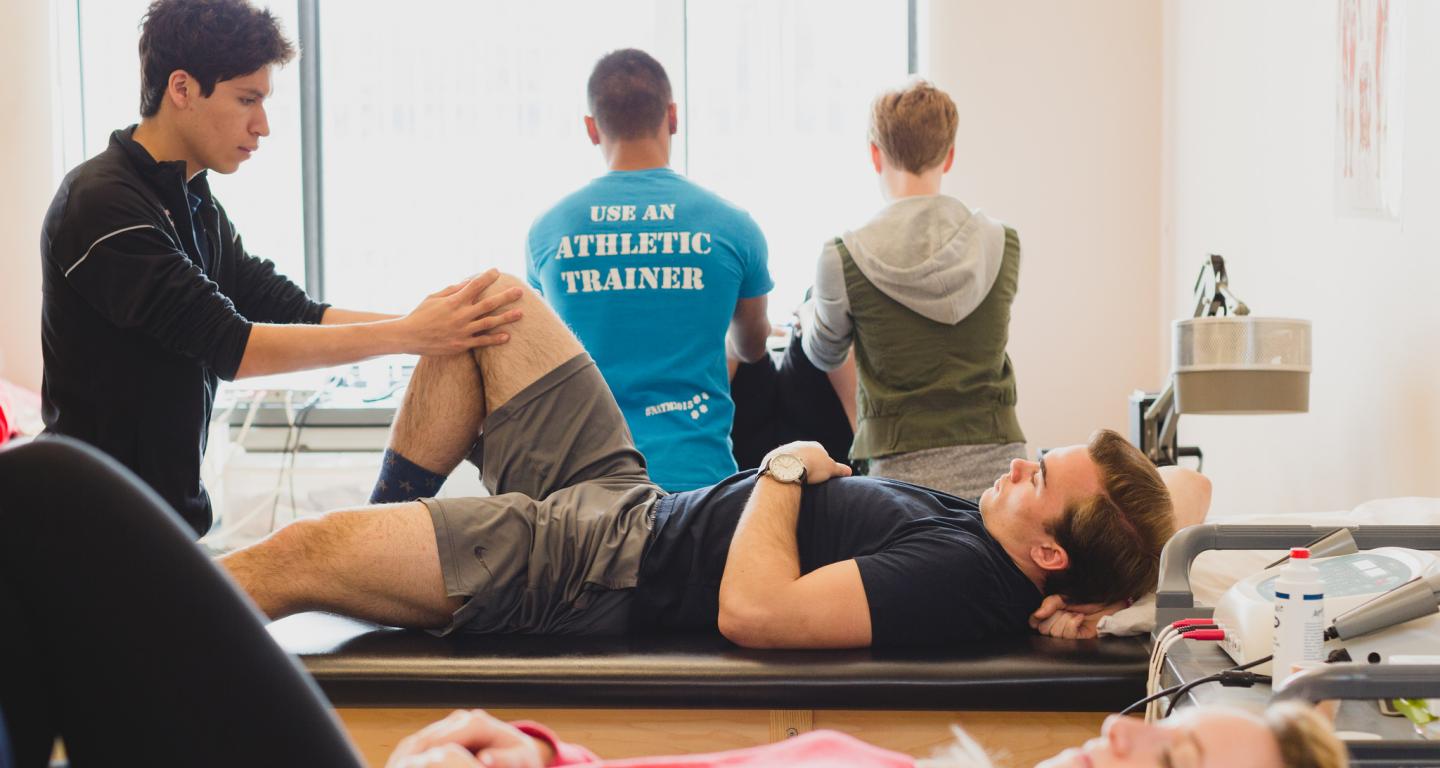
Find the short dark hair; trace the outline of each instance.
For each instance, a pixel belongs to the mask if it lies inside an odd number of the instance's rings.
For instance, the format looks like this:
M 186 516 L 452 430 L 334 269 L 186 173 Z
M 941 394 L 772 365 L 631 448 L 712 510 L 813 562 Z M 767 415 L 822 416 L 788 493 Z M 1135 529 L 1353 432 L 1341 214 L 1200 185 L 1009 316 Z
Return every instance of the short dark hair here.
M 1048 530 L 1069 557 L 1069 566 L 1063 571 L 1047 576 L 1046 593 L 1063 595 L 1069 603 L 1111 603 L 1140 596 L 1157 588 L 1160 552 L 1174 532 L 1173 502 L 1165 484 L 1152 462 L 1120 434 L 1103 428 L 1093 434 L 1086 448 L 1101 474 L 1102 493 L 1068 506 Z
M 296 54 L 295 46 L 285 37 L 278 21 L 268 10 L 258 9 L 245 0 L 157 0 L 149 5 L 143 20 L 139 49 L 141 64 L 141 115 L 148 118 L 158 114 L 171 73 L 182 69 L 198 81 L 203 96 L 209 97 L 219 82 L 250 74 L 267 65 L 288 63 Z
M 622 49 L 606 54 L 596 64 L 589 79 L 587 89 L 589 111 L 603 133 L 614 139 L 625 140 L 644 138 L 653 135 L 666 118 L 672 99 L 671 85 L 663 66 L 646 52 L 635 49 Z

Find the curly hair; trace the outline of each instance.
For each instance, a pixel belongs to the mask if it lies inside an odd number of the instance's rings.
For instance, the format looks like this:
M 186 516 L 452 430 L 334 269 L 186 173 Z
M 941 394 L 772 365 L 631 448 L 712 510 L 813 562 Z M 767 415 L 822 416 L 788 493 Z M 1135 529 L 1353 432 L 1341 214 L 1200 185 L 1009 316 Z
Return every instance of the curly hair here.
M 172 73 L 182 69 L 198 82 L 203 96 L 209 97 L 219 82 L 250 74 L 268 65 L 284 65 L 296 56 L 296 48 L 284 35 L 278 20 L 268 10 L 258 9 L 245 0 L 156 0 L 149 7 L 143 19 L 139 48 L 141 67 L 141 116 L 148 118 L 158 113 Z

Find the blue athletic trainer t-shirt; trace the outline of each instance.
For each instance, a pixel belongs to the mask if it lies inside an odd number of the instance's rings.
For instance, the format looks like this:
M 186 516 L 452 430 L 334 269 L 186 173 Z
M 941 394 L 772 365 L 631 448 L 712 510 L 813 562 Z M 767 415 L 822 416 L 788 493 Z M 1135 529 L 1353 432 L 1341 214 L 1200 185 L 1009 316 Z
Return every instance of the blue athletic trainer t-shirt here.
M 644 454 L 652 480 L 669 491 L 689 490 L 715 483 L 736 471 L 729 438 L 733 414 L 725 357 L 725 335 L 738 300 L 763 295 L 772 289 L 765 238 L 749 214 L 668 168 L 609 172 L 562 200 L 533 223 L 528 240 L 527 277 L 571 327 L 596 362 L 621 407 L 639 450 Z

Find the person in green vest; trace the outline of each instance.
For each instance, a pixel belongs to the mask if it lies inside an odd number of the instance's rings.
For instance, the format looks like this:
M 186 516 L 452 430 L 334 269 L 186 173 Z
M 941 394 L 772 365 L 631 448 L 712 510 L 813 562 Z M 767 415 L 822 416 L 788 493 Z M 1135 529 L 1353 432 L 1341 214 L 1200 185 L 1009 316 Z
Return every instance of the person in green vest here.
M 845 366 L 853 342 L 856 377 L 855 435 L 849 458 L 867 464 L 869 474 L 902 480 L 975 499 L 1016 459 L 1026 458 L 1025 439 L 1016 415 L 1017 394 L 1014 368 L 1006 350 L 1011 307 L 1018 285 L 1020 247 L 1016 231 L 940 191 L 942 175 L 953 167 L 958 114 L 952 98 L 931 84 L 920 79 L 903 88 L 881 94 L 873 103 L 869 150 L 887 205 L 866 224 L 827 243 L 822 252 L 802 337 L 806 356 L 821 370 L 832 371 Z

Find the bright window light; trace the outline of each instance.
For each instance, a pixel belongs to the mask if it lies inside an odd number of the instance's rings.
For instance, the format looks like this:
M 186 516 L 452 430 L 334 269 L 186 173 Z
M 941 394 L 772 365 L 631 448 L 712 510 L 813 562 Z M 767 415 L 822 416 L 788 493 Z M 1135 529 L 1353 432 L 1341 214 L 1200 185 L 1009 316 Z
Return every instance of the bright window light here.
M 297 62 L 274 72 L 273 95 L 265 101 L 271 135 L 261 140 L 260 150 L 233 175 L 208 174 L 212 190 L 242 235 L 247 252 L 274 261 L 280 271 L 302 286 L 304 279 L 299 70 Z M 138 51 L 140 24 L 150 0 L 79 0 L 78 12 L 80 44 L 84 156 L 88 158 L 104 151 L 114 130 L 139 122 L 140 78 Z M 294 40 L 298 26 L 295 2 L 256 3 L 271 10 L 281 21 L 286 34 Z
M 435 0 L 407 5 L 402 13 L 394 3 L 335 0 L 320 3 L 326 299 L 343 307 L 406 311 L 422 296 L 492 266 L 523 276 L 526 234 L 532 221 L 553 202 L 606 170 L 598 150 L 589 143 L 584 127 L 586 79 L 596 59 L 613 48 L 645 48 L 674 74 L 683 71 L 683 19 L 680 4 L 659 0 L 479 3 L 468 0 Z
M 822 243 L 864 222 L 882 203 L 864 143 L 869 104 L 878 89 L 904 81 L 907 61 L 906 0 L 537 0 L 530 2 L 422 0 L 402 6 L 376 0 L 315 0 L 320 39 L 300 42 L 319 65 L 325 300 L 346 308 L 406 312 L 424 295 L 491 266 L 523 275 L 527 228 L 551 203 L 605 171 L 602 158 L 584 134 L 585 83 L 594 61 L 610 49 L 643 48 L 666 65 L 682 117 L 672 165 L 752 213 L 768 238 L 775 286 L 770 312 L 777 321 L 788 316 L 810 283 Z M 299 62 L 277 71 L 274 96 L 267 102 L 272 130 L 256 155 L 232 176 L 211 175 L 211 184 L 254 254 L 274 260 L 295 282 L 305 285 Z M 139 120 L 138 26 L 149 0 L 78 0 L 85 155 L 103 151 L 111 131 Z M 298 5 L 293 1 L 267 3 L 293 39 L 298 35 Z
M 870 105 L 878 91 L 904 83 L 907 67 L 907 8 L 903 0 L 688 0 L 689 174 L 750 212 L 768 238 L 771 273 L 776 285 L 769 302 L 771 318 L 787 318 L 812 282 L 822 243 L 864 223 L 883 203 L 868 153 L 867 130 Z

